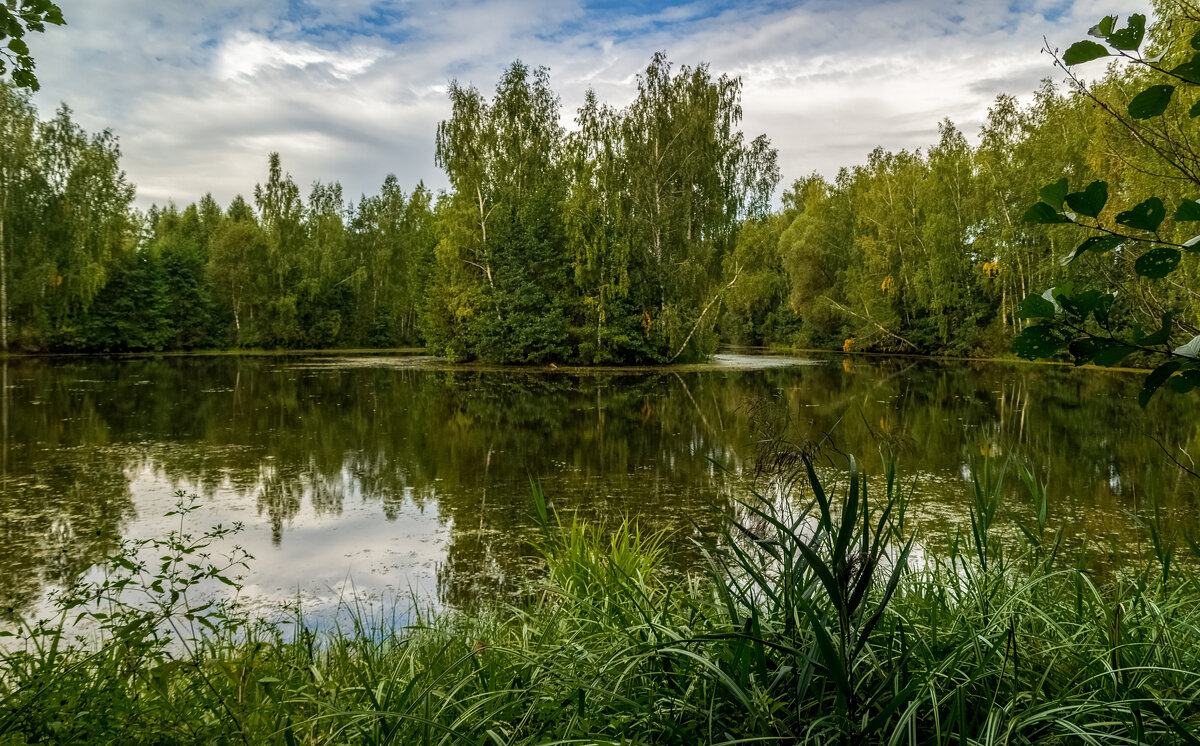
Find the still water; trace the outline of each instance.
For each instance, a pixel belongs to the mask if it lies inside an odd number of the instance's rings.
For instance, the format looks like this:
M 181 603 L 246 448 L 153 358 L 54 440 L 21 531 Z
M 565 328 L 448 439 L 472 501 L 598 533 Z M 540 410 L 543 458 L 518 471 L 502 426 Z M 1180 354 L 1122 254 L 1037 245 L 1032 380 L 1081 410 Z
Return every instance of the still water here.
M 0 622 L 37 609 L 48 593 L 114 551 L 122 540 L 162 535 L 179 520 L 165 517 L 180 490 L 197 495 L 201 508 L 187 519 L 197 531 L 214 524 L 244 523 L 237 541 L 254 555 L 244 595 L 264 608 L 301 598 L 310 610 L 328 610 L 349 592 L 380 598 L 418 597 L 456 606 L 517 592 L 533 566 L 530 478 L 540 480 L 555 509 L 594 521 L 633 517 L 643 527 L 673 530 L 681 564 L 694 560 L 692 538 L 710 531 L 755 482 L 754 445 L 767 421 L 792 442 L 825 439 L 826 464 L 839 464 L 839 453 L 855 453 L 878 472 L 880 448 L 897 453 L 900 476 L 912 489 L 910 525 L 926 546 L 949 543 L 966 522 L 971 469 L 986 459 L 1009 466 L 1006 511 L 1027 512 L 1028 498 L 1014 467 L 1027 464 L 1050 483 L 1052 524 L 1066 526 L 1072 540 L 1102 547 L 1143 541 L 1133 518 L 1156 499 L 1186 527 L 1195 520 L 1198 482 L 1164 458 L 1163 451 L 1200 453 L 1200 435 L 1191 401 L 1161 394 L 1146 412 L 1137 407 L 1138 374 L 1041 366 L 820 356 L 730 355 L 706 365 L 662 370 L 539 370 L 451 367 L 427 357 L 364 356 L 13 360 L 3 363 L 2 460 L 0 475 Z

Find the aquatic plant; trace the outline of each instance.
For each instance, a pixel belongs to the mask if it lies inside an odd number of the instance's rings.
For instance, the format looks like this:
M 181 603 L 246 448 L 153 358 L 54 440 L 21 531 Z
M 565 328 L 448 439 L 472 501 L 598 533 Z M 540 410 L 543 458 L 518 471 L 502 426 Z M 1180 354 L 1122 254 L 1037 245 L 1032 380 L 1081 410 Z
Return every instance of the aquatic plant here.
M 628 520 L 606 528 L 559 516 L 536 485 L 533 497 L 545 574 L 520 605 L 493 604 L 469 613 L 447 609 L 391 615 L 347 602 L 342 624 L 319 632 L 297 608 L 287 624 L 255 623 L 232 599 L 209 606 L 187 602 L 194 583 L 228 580 L 246 558 L 211 556 L 224 532 L 190 538 L 182 528 L 161 542 L 130 548 L 111 560 L 106 578 L 62 596 L 58 621 L 23 627 L 0 657 L 0 743 L 54 742 L 340 744 L 731 743 L 1196 743 L 1200 720 L 1199 546 L 1179 540 L 1161 513 L 1144 516 L 1150 550 L 1143 556 L 1125 556 L 1112 572 L 1098 570 L 1083 551 L 1067 557 L 1056 540 L 1046 485 L 1025 474 L 1033 517 L 1015 541 L 996 533 L 1001 471 L 976 463 L 970 531 L 941 557 L 922 551 L 904 521 L 907 493 L 890 467 L 871 478 L 852 459 L 839 488 L 822 478 L 807 455 L 799 459 L 790 492 L 763 491 L 728 518 L 721 536 L 695 536 L 708 562 L 689 574 L 669 569 L 666 536 L 644 533 Z M 83 612 L 99 633 L 77 638 L 67 619 Z M 143 564 L 146 549 L 163 550 L 157 563 Z M 1193 557 L 1176 556 L 1185 542 Z

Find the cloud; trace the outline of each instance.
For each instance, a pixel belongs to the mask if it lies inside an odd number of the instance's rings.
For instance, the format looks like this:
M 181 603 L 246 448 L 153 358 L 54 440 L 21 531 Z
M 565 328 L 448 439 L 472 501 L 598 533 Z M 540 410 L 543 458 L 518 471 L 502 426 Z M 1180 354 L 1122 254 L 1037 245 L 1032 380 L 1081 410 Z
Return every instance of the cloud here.
M 709 62 L 714 72 L 744 77 L 744 127 L 750 136 L 764 131 L 779 148 L 785 179 L 863 161 L 877 144 L 890 149 L 925 147 L 937 139 L 937 123 L 948 116 L 969 134 L 976 132 L 993 98 L 1002 91 L 1027 96 L 1042 77 L 1055 76 L 1048 57 L 1039 53 L 1044 36 L 1065 47 L 1105 13 L 1145 10 L 1149 0 L 836 0 L 674 3 L 513 0 L 348 0 L 340 2 L 209 0 L 199 3 L 110 0 L 104 3 L 63 3 L 69 26 L 50 29 L 34 48 L 43 89 L 35 100 L 45 113 L 64 100 L 87 129 L 111 128 L 121 137 L 125 167 L 138 188 L 138 204 L 191 201 L 210 191 L 224 204 L 265 177 L 267 151 L 277 150 L 300 184 L 340 179 L 348 194 L 373 193 L 389 171 L 409 186 L 421 180 L 437 189 L 447 183 L 432 161 L 435 124 L 449 113 L 444 87 L 452 77 L 488 92 L 512 59 L 549 67 L 569 124 L 588 86 L 609 102 L 621 106 L 633 97 L 635 77 L 656 50 L 665 49 L 677 63 Z

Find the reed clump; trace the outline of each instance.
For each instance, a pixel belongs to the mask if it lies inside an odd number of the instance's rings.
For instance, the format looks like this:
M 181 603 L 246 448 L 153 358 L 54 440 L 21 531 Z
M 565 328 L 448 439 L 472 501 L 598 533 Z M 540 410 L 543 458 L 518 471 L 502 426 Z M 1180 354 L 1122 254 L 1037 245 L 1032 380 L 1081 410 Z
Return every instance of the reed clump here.
M 1019 541 L 996 537 L 1003 475 L 979 464 L 963 538 L 941 557 L 919 552 L 905 525 L 906 495 L 890 467 L 868 479 L 852 459 L 838 490 L 828 486 L 804 454 L 787 497 L 756 496 L 728 518 L 724 534 L 702 547 L 708 564 L 689 574 L 667 571 L 668 537 L 641 532 L 627 520 L 605 530 L 555 515 L 535 485 L 533 499 L 547 573 L 527 603 L 406 617 L 406 623 L 358 609 L 338 628 L 316 632 L 298 611 L 288 625 L 254 622 L 234 604 L 190 604 L 188 590 L 217 578 L 234 584 L 245 557 L 214 558 L 221 532 L 192 537 L 181 530 L 155 545 L 161 562 L 141 565 L 147 546 L 131 547 L 113 561 L 106 578 L 62 596 L 58 620 L 22 628 L 0 659 L 0 743 L 459 744 L 840 744 L 1195 744 L 1200 738 L 1200 546 L 1173 534 L 1158 511 L 1144 517 L 1150 551 L 1103 575 L 1066 552 L 1048 517 L 1046 487 L 1024 474 L 1031 496 Z M 97 630 L 84 640 L 67 631 L 83 616 Z

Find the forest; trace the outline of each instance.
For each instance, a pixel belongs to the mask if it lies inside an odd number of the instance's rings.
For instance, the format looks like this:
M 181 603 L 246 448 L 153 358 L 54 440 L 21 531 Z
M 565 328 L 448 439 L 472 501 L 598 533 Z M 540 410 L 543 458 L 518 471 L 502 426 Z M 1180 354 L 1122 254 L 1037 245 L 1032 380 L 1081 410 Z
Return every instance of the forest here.
M 133 209 L 134 187 L 123 173 L 116 134 L 84 132 L 65 105 L 49 120 L 41 120 L 27 95 L 6 83 L 0 90 L 0 126 L 5 144 L 0 168 L 0 347 L 12 352 L 109 352 L 240 348 L 381 348 L 420 346 L 452 360 L 509 363 L 662 363 L 699 360 L 726 344 L 979 356 L 1003 355 L 1022 326 L 1021 300 L 1069 277 L 1123 289 L 1125 302 L 1114 322 L 1128 326 L 1172 308 L 1194 318 L 1196 261 L 1188 255 L 1170 281 L 1150 287 L 1123 252 L 1093 253 L 1065 267 L 1079 234 L 1068 225 L 1028 223 L 1021 218 L 1051 174 L 1067 176 L 1073 184 L 1103 179 L 1114 202 L 1133 203 L 1150 191 L 1169 201 L 1194 198 L 1185 179 L 1162 179 L 1155 153 L 1076 87 L 1046 81 L 1024 102 L 1008 93 L 994 100 L 975 144 L 950 120 L 940 123 L 938 141 L 918 151 L 875 150 L 831 179 L 815 173 L 792 181 L 775 201 L 781 174 L 769 139 L 742 133 L 741 79 L 713 73 L 706 64 L 677 66 L 658 53 L 639 77 L 633 103 L 614 109 L 589 92 L 569 126 L 547 70 L 516 62 L 506 69 L 490 97 L 473 87 L 449 86 L 449 117 L 436 128 L 436 158 L 451 186 L 437 194 L 389 175 L 377 194 L 350 199 L 337 181 L 313 183 L 305 196 L 276 153 L 266 156 L 266 180 L 223 208 L 208 194 L 192 205 Z M 1127 101 L 1147 77 L 1144 70 L 1113 65 L 1092 82 L 1097 96 Z M 1165 110 L 1162 127 L 1187 125 L 1183 104 Z M 1170 218 L 1157 231 L 1164 241 L 1180 238 Z M 1150 45 L 1163 42 L 1167 23 L 1150 28 Z

